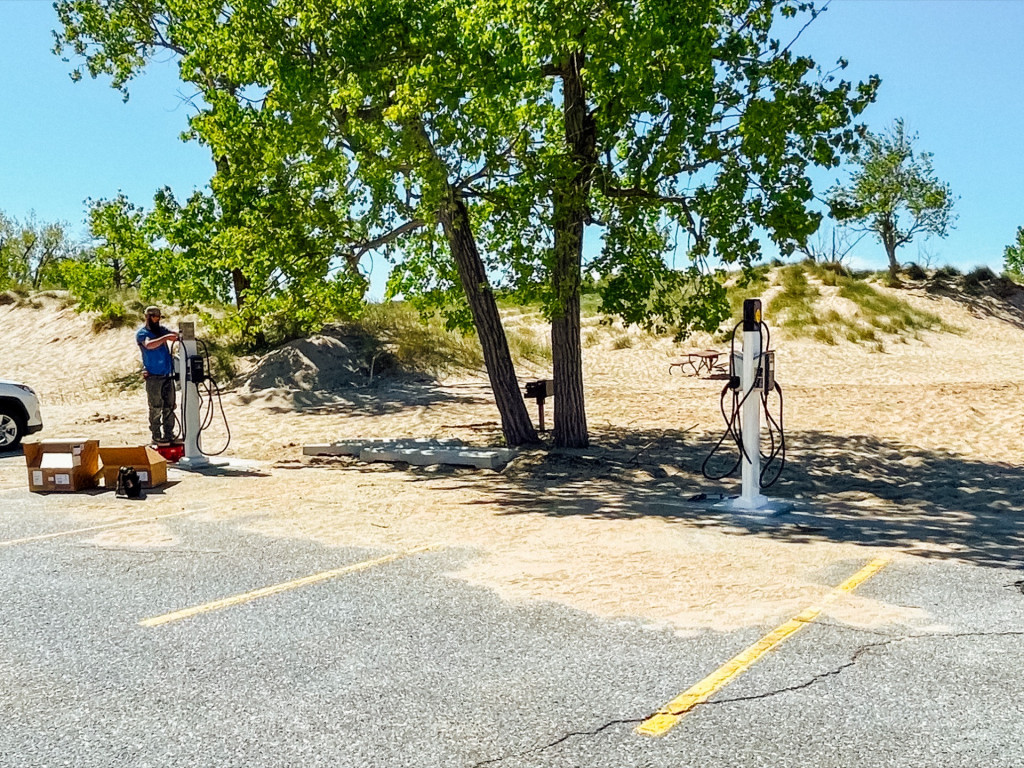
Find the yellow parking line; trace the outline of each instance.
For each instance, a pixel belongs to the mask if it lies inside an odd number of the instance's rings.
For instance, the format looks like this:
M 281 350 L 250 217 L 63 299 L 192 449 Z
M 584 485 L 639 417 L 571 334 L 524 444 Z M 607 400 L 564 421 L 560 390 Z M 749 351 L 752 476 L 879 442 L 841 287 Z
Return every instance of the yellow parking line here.
M 667 704 L 636 728 L 637 734 L 655 737 L 663 736 L 684 716 L 727 685 L 765 654 L 814 621 L 825 607 L 856 588 L 877 573 L 891 561 L 887 557 L 873 560 L 852 576 L 834 589 L 819 603 L 810 607 L 780 626 L 733 658 L 710 675 Z
M 4 541 L 0 541 L 0 547 L 12 546 L 55 538 L 74 535 L 112 528 L 141 524 L 192 513 L 191 509 L 179 512 L 143 518 L 136 518 L 81 528 Z
M 313 584 L 394 561 L 402 558 L 433 549 L 432 545 L 427 545 L 339 568 L 322 572 L 290 581 L 270 586 L 162 615 L 141 620 L 139 624 L 146 627 L 153 627 L 188 618 L 196 615 L 234 606 L 301 587 Z

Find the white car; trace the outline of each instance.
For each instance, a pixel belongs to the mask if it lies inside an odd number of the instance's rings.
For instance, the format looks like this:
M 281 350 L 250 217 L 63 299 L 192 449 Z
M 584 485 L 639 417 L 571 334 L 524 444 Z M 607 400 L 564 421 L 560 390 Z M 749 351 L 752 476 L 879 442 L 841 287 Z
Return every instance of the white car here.
M 38 399 L 35 392 L 27 385 L 7 380 L 0 379 L 0 452 L 16 448 L 24 436 L 42 430 L 43 426 Z

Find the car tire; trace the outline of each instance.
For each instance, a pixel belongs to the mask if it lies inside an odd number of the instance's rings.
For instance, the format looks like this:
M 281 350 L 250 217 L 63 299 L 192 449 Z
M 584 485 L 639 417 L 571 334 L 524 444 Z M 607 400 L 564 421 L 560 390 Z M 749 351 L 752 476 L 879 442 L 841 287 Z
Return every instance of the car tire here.
M 0 452 L 10 451 L 15 449 L 20 445 L 21 441 L 25 434 L 26 428 L 19 415 L 8 408 L 0 405 Z

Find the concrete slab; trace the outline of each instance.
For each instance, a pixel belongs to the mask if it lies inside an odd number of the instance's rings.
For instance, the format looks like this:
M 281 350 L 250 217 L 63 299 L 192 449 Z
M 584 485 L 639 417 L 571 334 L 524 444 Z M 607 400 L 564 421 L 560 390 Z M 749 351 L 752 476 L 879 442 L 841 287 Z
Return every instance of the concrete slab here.
M 502 448 L 481 448 L 465 445 L 457 439 L 397 438 L 343 440 L 328 444 L 312 444 L 303 447 L 303 455 L 346 455 L 357 456 L 363 461 L 402 462 L 418 466 L 446 464 L 496 470 L 510 461 L 516 455 L 513 450 Z
M 418 466 L 425 466 L 441 464 L 447 464 L 459 466 L 470 466 L 482 469 L 495 469 L 508 462 L 509 457 L 501 455 L 498 451 L 489 451 L 465 449 L 401 449 L 367 448 L 360 453 L 360 460 L 367 461 L 403 462 Z
M 463 444 L 456 438 L 353 438 L 322 444 L 311 444 L 303 447 L 303 454 L 308 456 L 325 455 L 344 455 L 359 456 L 362 450 L 369 448 L 381 448 L 386 447 L 408 449 L 426 449 L 442 447 L 459 447 Z

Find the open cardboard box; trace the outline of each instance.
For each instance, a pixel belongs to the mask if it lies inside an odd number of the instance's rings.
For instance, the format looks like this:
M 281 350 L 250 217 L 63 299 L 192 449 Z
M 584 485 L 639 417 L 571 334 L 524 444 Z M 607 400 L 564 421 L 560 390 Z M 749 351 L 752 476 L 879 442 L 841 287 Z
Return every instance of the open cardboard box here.
M 98 441 L 82 438 L 47 439 L 32 443 L 24 443 L 23 447 L 28 473 L 29 490 L 35 492 L 72 492 L 97 488 L 100 469 Z
M 135 447 L 103 447 L 98 450 L 103 466 L 102 472 L 105 487 L 109 489 L 116 488 L 119 469 L 123 466 L 135 468 L 143 488 L 155 488 L 167 482 L 167 461 L 155 450 L 147 446 Z

